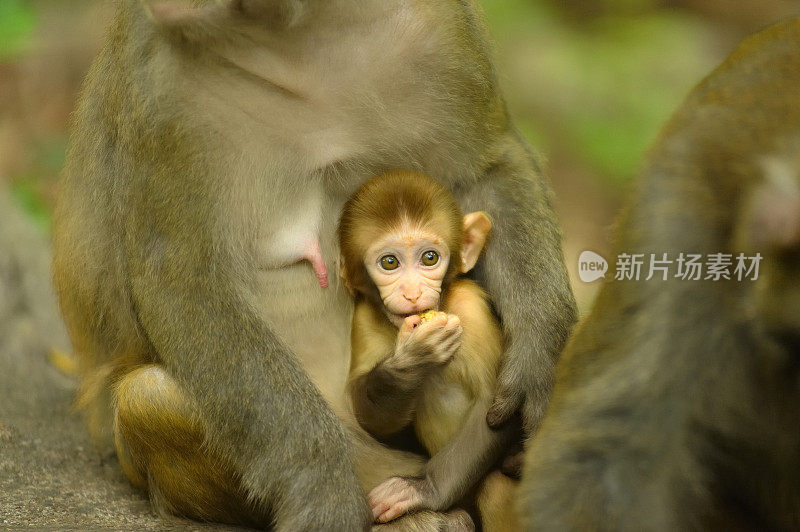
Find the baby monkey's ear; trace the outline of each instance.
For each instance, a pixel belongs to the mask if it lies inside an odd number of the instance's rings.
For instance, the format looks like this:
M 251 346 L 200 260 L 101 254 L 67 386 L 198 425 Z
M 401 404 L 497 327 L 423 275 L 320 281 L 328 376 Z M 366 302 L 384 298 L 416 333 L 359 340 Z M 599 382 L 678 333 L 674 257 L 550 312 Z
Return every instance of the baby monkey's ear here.
M 490 219 L 486 213 L 480 211 L 467 214 L 464 218 L 463 239 L 461 253 L 461 263 L 460 267 L 461 273 L 469 272 L 475 265 L 483 249 L 492 226 Z

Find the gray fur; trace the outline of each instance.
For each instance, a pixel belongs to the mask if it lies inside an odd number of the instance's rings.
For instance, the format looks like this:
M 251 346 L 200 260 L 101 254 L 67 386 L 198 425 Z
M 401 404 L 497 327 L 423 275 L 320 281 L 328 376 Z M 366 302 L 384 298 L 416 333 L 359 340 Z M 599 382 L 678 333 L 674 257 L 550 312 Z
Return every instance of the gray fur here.
M 496 302 L 510 344 L 503 378 L 513 404 L 524 404 L 529 427 L 536 428 L 551 386 L 553 361 L 576 315 L 547 188 L 519 136 L 510 129 L 472 3 L 360 0 L 247 2 L 251 17 L 262 3 L 268 14 L 291 14 L 278 25 L 227 10 L 226 2 L 207 2 L 187 24 L 161 24 L 147 16 L 140 1 L 121 1 L 107 46 L 95 62 L 76 113 L 56 217 L 56 280 L 68 325 L 83 351 L 84 371 L 95 371 L 132 352 L 143 362 L 157 362 L 185 388 L 202 411 L 210 447 L 233 462 L 252 501 L 270 508 L 280 530 L 352 530 L 365 525 L 367 511 L 348 432 L 339 421 L 353 418 L 344 395 L 351 302 L 339 283 L 322 292 L 305 264 L 279 264 L 271 247 L 285 231 L 291 236 L 306 205 L 318 206 L 319 237 L 324 257 L 330 267 L 337 255 L 333 230 L 341 204 L 366 178 L 392 168 L 414 168 L 448 185 L 466 205 L 489 211 L 497 228 L 480 275 Z M 108 436 L 111 427 L 108 393 L 114 381 L 102 379 L 87 406 L 98 437 Z

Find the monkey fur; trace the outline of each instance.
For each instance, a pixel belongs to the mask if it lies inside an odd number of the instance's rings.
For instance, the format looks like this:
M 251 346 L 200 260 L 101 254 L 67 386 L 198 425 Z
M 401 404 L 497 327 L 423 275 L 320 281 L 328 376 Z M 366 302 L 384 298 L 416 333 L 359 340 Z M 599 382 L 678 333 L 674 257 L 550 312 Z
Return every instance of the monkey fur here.
M 323 289 L 301 251 L 318 244 L 320 257 L 330 265 L 338 255 L 334 229 L 342 204 L 367 178 L 392 168 L 413 167 L 450 189 L 466 212 L 477 204 L 494 219 L 494 238 L 476 272 L 501 317 L 506 349 L 489 421 L 498 425 L 521 409 L 528 430 L 535 431 L 550 395 L 555 360 L 576 317 L 566 273 L 548 187 L 529 148 L 509 122 L 493 70 L 478 8 L 471 1 L 297 0 L 121 0 L 105 46 L 86 79 L 71 127 L 71 137 L 54 218 L 54 277 L 64 318 L 80 361 L 80 398 L 97 441 L 115 446 L 123 468 L 134 484 L 147 489 L 157 510 L 202 519 L 268 526 L 281 530 L 357 530 L 371 522 L 365 492 L 390 476 L 420 474 L 423 458 L 385 448 L 358 426 L 346 398 L 352 301 L 338 282 Z M 406 530 L 435 529 L 464 521 L 461 515 L 420 512 L 397 521 Z
M 352 360 L 348 385 L 357 420 L 376 437 L 389 437 L 412 423 L 418 438 L 433 457 L 430 467 L 451 453 L 436 457 L 448 444 L 458 449 L 460 474 L 456 472 L 446 477 L 447 483 L 456 483 L 458 490 L 442 489 L 440 475 L 426 473 L 419 479 L 393 479 L 374 489 L 369 498 L 376 518 L 422 508 L 445 510 L 467 494 L 483 478 L 517 433 L 512 426 L 500 431 L 491 430 L 483 420 L 492 398 L 502 354 L 502 333 L 484 291 L 472 280 L 455 277 L 472 269 L 492 224 L 470 229 L 461 227 L 478 212 L 464 218 L 448 192 L 425 176 L 411 172 L 394 171 L 374 178 L 363 185 L 344 207 L 338 231 L 345 283 L 357 294 L 352 329 Z M 367 249 L 402 226 L 433 233 L 446 249 L 448 261 L 434 308 L 447 314 L 431 317 L 444 322 L 437 328 L 420 322 L 408 335 L 408 341 L 427 327 L 425 338 L 398 348 L 398 326 L 387 317 L 384 292 L 379 293 L 366 269 Z M 478 505 L 486 530 L 515 530 L 512 505 L 514 482 L 499 479 L 481 486 L 481 491 L 502 490 L 500 494 L 479 496 Z M 447 336 L 451 316 L 457 316 L 459 336 Z M 481 507 L 490 498 L 503 510 Z M 452 350 L 440 350 L 453 337 Z M 442 493 L 453 493 L 449 500 L 436 497 Z M 408 317 L 399 330 L 405 329 L 414 318 Z M 439 349 L 446 358 L 439 359 Z
M 594 308 L 570 340 L 559 363 L 554 396 L 538 436 L 531 442 L 524 469 L 519 508 L 526 530 L 797 530 L 800 524 L 800 250 L 800 19 L 776 25 L 749 39 L 692 92 L 665 129 L 651 153 L 619 226 L 617 251 L 648 254 L 717 253 L 763 255 L 758 280 L 662 280 L 660 275 L 649 281 L 605 281 Z

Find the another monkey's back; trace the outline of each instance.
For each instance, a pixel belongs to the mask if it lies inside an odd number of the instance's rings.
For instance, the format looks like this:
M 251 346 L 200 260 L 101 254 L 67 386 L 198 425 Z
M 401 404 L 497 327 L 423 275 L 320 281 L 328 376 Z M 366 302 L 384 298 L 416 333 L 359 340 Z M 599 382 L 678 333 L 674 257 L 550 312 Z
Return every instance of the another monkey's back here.
M 760 187 L 770 182 L 763 161 L 776 158 L 789 169 L 787 181 L 796 187 L 800 176 L 796 160 L 800 126 L 800 18 L 769 29 L 748 40 L 692 92 L 665 129 L 650 156 L 619 226 L 617 252 L 675 258 L 685 253 L 739 255 L 764 255 L 760 279 L 683 280 L 679 278 L 605 281 L 594 308 L 570 340 L 559 363 L 558 380 L 546 418 L 529 449 L 521 493 L 526 526 L 538 530 L 588 529 L 593 530 L 797 530 L 800 525 L 800 398 L 797 346 L 770 335 L 768 318 L 758 309 L 774 278 L 789 274 L 781 294 L 796 294 L 798 245 L 771 256 L 768 246 L 749 253 L 739 235 L 747 224 L 747 208 Z M 797 299 L 769 306 L 768 311 L 797 315 Z

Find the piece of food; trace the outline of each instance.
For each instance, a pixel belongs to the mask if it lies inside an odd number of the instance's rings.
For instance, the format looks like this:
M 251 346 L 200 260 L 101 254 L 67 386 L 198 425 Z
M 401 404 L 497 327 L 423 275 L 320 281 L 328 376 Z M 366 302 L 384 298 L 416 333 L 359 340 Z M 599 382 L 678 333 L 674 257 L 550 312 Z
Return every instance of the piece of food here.
M 431 320 L 437 314 L 437 310 L 429 310 L 419 314 L 422 322 L 427 322 Z

